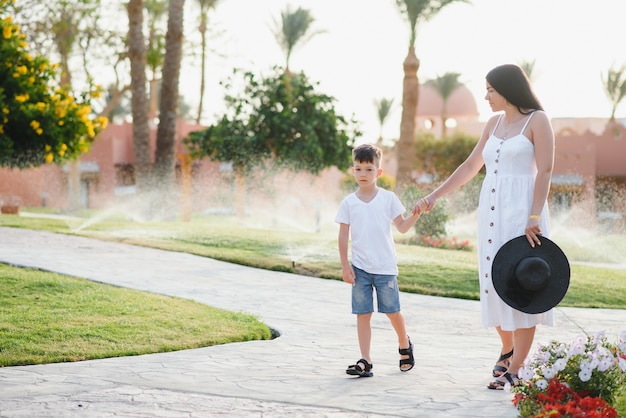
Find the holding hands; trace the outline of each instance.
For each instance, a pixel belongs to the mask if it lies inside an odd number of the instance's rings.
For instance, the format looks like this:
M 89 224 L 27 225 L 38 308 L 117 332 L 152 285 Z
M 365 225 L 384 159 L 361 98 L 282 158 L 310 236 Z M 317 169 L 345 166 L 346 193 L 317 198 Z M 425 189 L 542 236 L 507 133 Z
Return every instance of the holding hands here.
M 430 194 L 425 197 L 419 200 L 415 205 L 413 209 L 413 213 L 427 213 L 431 211 L 434 207 L 436 202 L 436 198 Z

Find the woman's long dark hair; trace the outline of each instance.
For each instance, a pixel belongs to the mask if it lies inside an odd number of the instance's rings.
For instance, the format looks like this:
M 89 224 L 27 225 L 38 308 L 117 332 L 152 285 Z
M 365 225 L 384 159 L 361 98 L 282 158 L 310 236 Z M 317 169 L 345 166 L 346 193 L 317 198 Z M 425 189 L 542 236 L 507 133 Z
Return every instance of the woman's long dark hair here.
M 534 92 L 527 76 L 521 67 L 513 64 L 505 64 L 494 68 L 486 74 L 486 79 L 491 86 L 510 103 L 515 106 L 523 114 L 528 114 L 535 110 L 544 110 Z

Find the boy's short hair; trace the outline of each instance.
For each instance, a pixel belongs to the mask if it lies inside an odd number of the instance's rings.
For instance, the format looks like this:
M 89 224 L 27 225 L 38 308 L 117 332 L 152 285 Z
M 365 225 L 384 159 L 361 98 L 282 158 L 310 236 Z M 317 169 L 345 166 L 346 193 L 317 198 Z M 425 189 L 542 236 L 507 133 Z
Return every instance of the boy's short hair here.
M 379 167 L 381 163 L 382 159 L 382 150 L 375 145 L 367 144 L 362 144 L 352 150 L 353 161 L 363 163 L 371 163 Z

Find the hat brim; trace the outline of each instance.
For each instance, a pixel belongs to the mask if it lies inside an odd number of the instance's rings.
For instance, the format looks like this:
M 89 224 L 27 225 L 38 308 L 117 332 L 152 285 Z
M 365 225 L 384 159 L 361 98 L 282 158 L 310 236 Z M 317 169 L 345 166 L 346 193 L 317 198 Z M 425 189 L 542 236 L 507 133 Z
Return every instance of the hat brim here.
M 570 280 L 570 266 L 566 256 L 556 243 L 545 237 L 540 236 L 541 245 L 531 247 L 524 234 L 509 241 L 502 246 L 494 258 L 492 266 L 492 279 L 495 290 L 505 303 L 515 309 L 530 314 L 537 314 L 545 312 L 558 305 L 564 297 L 568 289 Z M 545 287 L 539 291 L 531 292 L 524 289 L 519 283 L 515 274 L 518 263 L 523 259 L 529 257 L 538 257 L 544 260 L 550 267 L 550 276 Z

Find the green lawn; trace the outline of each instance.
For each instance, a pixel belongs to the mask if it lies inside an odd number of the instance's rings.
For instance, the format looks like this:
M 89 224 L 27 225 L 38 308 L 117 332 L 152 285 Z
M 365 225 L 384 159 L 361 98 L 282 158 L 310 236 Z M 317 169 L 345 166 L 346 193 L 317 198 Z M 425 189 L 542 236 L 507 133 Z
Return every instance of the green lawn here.
M 119 288 L 34 270 L 0 266 L 0 278 L 3 288 L 0 303 L 0 366 L 79 360 L 177 350 L 252 339 L 271 338 L 271 331 L 253 317 L 216 309 L 186 300 Z M 336 229 L 334 225 L 320 232 L 307 232 L 275 227 L 264 227 L 229 216 L 198 217 L 189 222 L 140 223 L 127 220 L 122 213 L 93 213 L 83 217 L 46 216 L 23 212 L 22 216 L 1 215 L 0 225 L 70 234 L 188 253 L 261 268 L 302 274 L 341 281 L 336 244 Z M 398 244 L 401 291 L 457 298 L 478 299 L 476 252 L 440 249 Z M 576 261 L 607 263 L 611 253 L 626 254 L 626 242 L 621 235 L 586 236 L 584 242 L 592 243 L 594 251 L 589 251 L 567 240 L 559 241 L 573 264 L 570 290 L 560 306 L 622 309 L 626 307 L 626 270 L 578 263 Z
M 40 229 L 189 253 L 255 267 L 296 273 L 337 280 L 341 279 L 336 240 L 336 227 L 332 225 L 320 232 L 307 232 L 275 227 L 261 227 L 258 219 L 241 220 L 230 216 L 214 216 L 196 217 L 190 222 L 139 223 L 125 220 L 123 214 L 110 213 L 96 222 L 90 223 L 99 216 L 94 214 L 83 219 L 66 219 L 19 216 L 0 216 L 0 225 Z M 579 263 L 606 263 L 626 257 L 626 241 L 623 235 L 600 235 L 590 234 L 577 241 L 553 236 L 571 260 L 571 286 L 560 306 L 626 309 L 626 269 L 592 265 Z M 399 283 L 402 291 L 447 297 L 478 299 L 477 263 L 475 251 L 446 250 L 409 245 L 397 244 L 400 268 Z
M 0 283 L 4 291 L 0 294 L 0 367 L 5 366 L 73 361 L 171 351 L 246 340 L 271 338 L 271 330 L 252 316 L 217 309 L 187 300 L 120 288 L 36 270 L 0 265 Z M 92 213 L 82 218 L 39 215 L 24 212 L 26 216 L 0 215 L 0 225 L 70 234 L 188 253 L 261 268 L 303 274 L 334 280 L 341 280 L 336 244 L 336 227 L 319 232 L 306 232 L 274 227 L 263 227 L 228 216 L 197 217 L 190 222 L 143 223 L 128 221 L 122 213 Z M 568 255 L 572 266 L 570 290 L 560 306 L 625 309 L 626 305 L 626 269 L 595 265 L 601 263 L 621 262 L 626 252 L 624 235 L 587 235 L 576 240 L 553 237 Z M 397 244 L 402 291 L 456 298 L 479 299 L 475 251 L 445 250 Z M 626 397 L 620 397 L 617 410 L 626 411 Z

